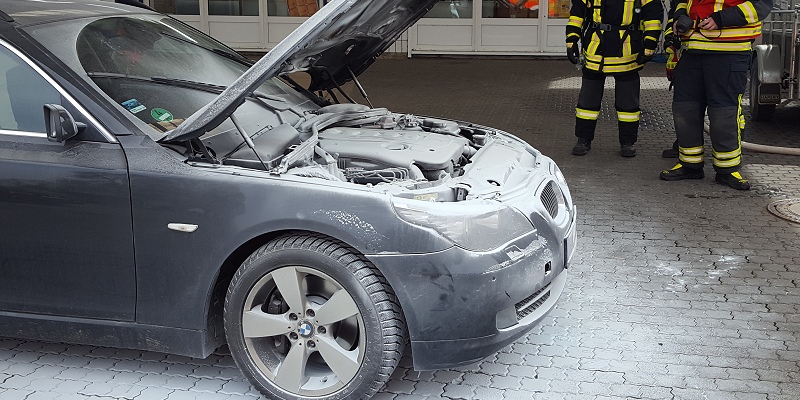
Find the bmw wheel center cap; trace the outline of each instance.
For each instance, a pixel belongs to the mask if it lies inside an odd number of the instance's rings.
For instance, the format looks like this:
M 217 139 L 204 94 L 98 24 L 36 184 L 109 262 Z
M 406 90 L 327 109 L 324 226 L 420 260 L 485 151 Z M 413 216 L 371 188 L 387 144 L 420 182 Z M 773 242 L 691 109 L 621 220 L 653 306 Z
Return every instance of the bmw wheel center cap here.
M 309 337 L 313 336 L 313 326 L 310 322 L 306 321 L 304 321 L 300 323 L 298 327 L 298 331 L 299 335 L 305 338 L 309 338 Z

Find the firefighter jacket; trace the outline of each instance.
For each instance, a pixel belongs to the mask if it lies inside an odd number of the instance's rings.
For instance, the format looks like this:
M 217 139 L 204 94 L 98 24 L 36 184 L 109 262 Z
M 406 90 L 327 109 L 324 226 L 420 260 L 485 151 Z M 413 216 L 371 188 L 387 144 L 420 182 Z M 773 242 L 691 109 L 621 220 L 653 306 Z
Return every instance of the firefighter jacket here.
M 581 40 L 586 69 L 609 74 L 623 73 L 639 70 L 644 66 L 636 62 L 640 53 L 653 54 L 657 46 L 663 19 L 663 7 L 660 0 L 572 0 L 570 16 L 566 30 L 566 40 L 568 45 Z
M 675 5 L 674 19 L 688 16 L 692 22 L 692 28 L 687 32 L 680 34 L 681 42 L 686 49 L 700 51 L 750 52 L 752 42 L 761 35 L 761 22 L 769 13 L 772 8 L 773 0 L 677 0 L 679 4 Z M 699 29 L 698 25 L 701 21 L 711 17 L 720 29 L 714 30 Z M 666 34 L 672 33 L 673 19 L 669 19 Z

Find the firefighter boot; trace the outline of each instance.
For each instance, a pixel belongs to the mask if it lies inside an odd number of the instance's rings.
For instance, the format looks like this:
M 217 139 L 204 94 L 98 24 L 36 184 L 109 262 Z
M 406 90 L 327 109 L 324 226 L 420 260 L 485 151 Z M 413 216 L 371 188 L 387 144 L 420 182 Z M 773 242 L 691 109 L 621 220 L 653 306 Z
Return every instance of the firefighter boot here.
M 590 151 L 591 147 L 591 140 L 583 138 L 578 138 L 576 143 L 572 150 L 573 155 L 581 156 L 586 155 Z
M 667 170 L 663 170 L 660 174 L 660 179 L 668 181 L 674 181 L 688 179 L 704 179 L 704 172 L 702 168 L 691 168 L 678 163 L 671 169 Z
M 726 173 L 717 172 L 715 177 L 715 181 L 719 183 L 724 184 L 732 188 L 739 190 L 750 190 L 750 184 L 748 180 L 743 177 L 739 171 L 734 172 Z
M 636 155 L 636 150 L 634 146 L 634 144 L 621 144 L 620 149 L 620 155 L 623 157 L 635 157 Z
M 662 153 L 662 158 L 678 158 L 679 156 L 678 143 L 677 139 L 673 142 L 672 148 L 663 150 Z

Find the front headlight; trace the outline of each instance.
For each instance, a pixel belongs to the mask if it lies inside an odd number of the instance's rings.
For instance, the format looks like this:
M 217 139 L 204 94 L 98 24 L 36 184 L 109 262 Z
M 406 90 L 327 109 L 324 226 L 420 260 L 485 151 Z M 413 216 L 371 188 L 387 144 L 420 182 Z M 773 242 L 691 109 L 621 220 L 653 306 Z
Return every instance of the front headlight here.
M 559 190 L 557 191 L 561 197 L 560 203 L 564 204 L 568 209 L 570 206 L 571 195 L 565 178 L 562 172 L 558 166 L 553 162 L 551 173 L 556 177 L 556 181 L 560 184 Z
M 562 172 L 555 163 L 552 164 L 553 168 L 553 173 L 556 177 L 558 182 L 562 185 L 566 186 L 567 185 L 566 180 Z
M 478 203 L 470 202 L 451 203 L 437 202 L 428 202 L 399 198 L 392 198 L 395 211 L 403 220 L 416 225 L 433 229 L 460 247 L 474 251 L 487 251 L 495 249 L 512 240 L 532 231 L 532 225 L 524 214 L 513 208 L 495 202 L 487 201 Z

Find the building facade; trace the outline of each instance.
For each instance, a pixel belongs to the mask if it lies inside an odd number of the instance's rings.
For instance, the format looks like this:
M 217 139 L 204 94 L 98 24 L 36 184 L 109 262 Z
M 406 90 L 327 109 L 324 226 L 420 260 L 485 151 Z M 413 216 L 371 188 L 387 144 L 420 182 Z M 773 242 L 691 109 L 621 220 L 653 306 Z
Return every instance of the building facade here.
M 426 16 L 413 26 L 387 51 L 412 56 L 416 54 L 468 55 L 563 55 L 565 27 L 569 14 L 570 0 L 440 0 Z M 268 51 L 329 0 L 144 0 L 152 7 L 161 12 L 169 14 L 241 51 Z

